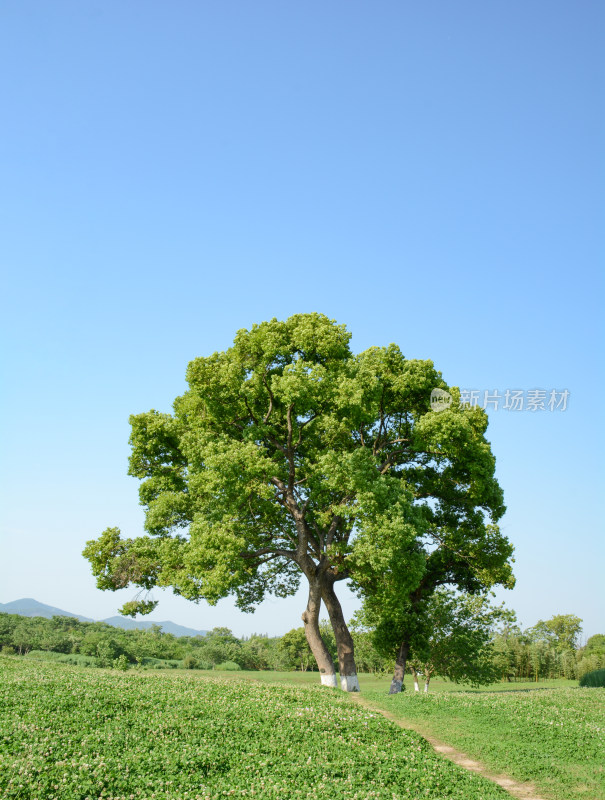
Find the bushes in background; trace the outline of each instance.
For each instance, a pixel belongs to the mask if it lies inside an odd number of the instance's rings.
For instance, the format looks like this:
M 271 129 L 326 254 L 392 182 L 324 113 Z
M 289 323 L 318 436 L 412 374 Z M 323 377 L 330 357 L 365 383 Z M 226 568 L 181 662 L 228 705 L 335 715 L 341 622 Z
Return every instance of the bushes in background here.
M 582 676 L 579 682 L 580 687 L 584 687 L 605 688 L 605 669 L 597 669 Z

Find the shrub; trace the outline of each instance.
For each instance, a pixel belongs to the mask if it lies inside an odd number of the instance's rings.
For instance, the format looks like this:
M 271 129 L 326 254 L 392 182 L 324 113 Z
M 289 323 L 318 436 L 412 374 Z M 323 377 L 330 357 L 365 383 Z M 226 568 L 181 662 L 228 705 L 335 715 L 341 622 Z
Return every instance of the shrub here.
M 119 646 L 112 638 L 99 641 L 96 647 L 96 655 L 98 659 L 99 666 L 104 667 L 112 667 L 115 660 L 121 655 Z
M 2 655 L 14 655 L 16 651 L 15 652 L 15 648 L 9 645 L 3 645 L 1 651 Z
M 592 687 L 605 688 L 605 669 L 598 669 L 583 675 L 579 682 L 580 687 Z
M 217 665 L 215 669 L 221 670 L 232 671 L 236 671 L 241 669 L 240 665 L 233 661 L 226 661 Z
M 122 654 L 113 660 L 113 668 L 122 671 L 128 670 L 129 665 L 128 660 L 125 654 Z

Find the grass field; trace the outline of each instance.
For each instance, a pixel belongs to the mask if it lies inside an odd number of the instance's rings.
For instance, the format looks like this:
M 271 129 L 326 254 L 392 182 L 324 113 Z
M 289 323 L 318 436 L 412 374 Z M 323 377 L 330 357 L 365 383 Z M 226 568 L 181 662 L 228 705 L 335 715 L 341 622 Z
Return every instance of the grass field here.
M 532 781 L 546 796 L 562 800 L 585 798 L 589 800 L 605 800 L 605 689 L 556 688 L 531 691 L 465 693 L 443 692 L 427 696 L 413 694 L 390 696 L 375 690 L 367 691 L 364 696 L 376 706 L 383 708 L 402 721 L 414 723 L 418 730 L 434 736 L 479 760 L 495 771 L 503 772 L 521 781 Z
M 429 696 L 414 693 L 410 677 L 406 676 L 407 692 L 394 696 L 388 696 L 389 678 L 361 675 L 360 683 L 364 697 L 405 723 L 411 723 L 426 734 L 436 737 L 481 761 L 495 772 L 505 773 L 521 781 L 531 781 L 553 800 L 580 798 L 587 800 L 605 800 L 605 689 L 579 689 L 576 681 L 561 680 L 500 683 L 479 690 L 438 679 L 431 680 Z M 317 673 L 292 673 L 242 672 L 248 679 L 273 683 L 281 680 L 297 685 L 317 683 Z
M 85 669 L 58 663 L 29 661 L 15 657 L 0 657 L 0 796 L 6 800 L 136 800 L 216 800 L 226 797 L 343 799 L 503 800 L 509 796 L 495 785 L 440 758 L 418 734 L 401 730 L 379 715 L 354 705 L 345 693 L 318 687 L 275 685 L 233 677 L 224 678 L 181 671 L 143 673 Z

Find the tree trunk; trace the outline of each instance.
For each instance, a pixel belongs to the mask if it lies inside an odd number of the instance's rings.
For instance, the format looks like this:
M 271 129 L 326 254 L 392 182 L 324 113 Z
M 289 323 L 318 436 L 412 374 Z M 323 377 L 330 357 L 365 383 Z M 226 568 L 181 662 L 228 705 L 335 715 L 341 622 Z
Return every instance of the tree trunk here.
M 414 667 L 411 667 L 411 671 L 413 676 L 415 692 L 419 692 L 419 688 L 418 675 Z
M 404 683 L 404 679 L 407 659 L 409 652 L 409 644 L 407 641 L 403 641 L 401 645 L 397 656 L 394 673 L 389 692 L 389 694 L 395 694 L 405 690 Z
M 340 679 L 342 691 L 355 692 L 360 691 L 354 655 L 354 644 L 343 614 L 341 605 L 334 591 L 333 582 L 329 581 L 322 586 L 322 598 L 326 606 L 334 633 L 337 647 Z
M 337 688 L 337 683 L 335 669 L 332 658 L 321 636 L 319 625 L 319 615 L 321 603 L 321 590 L 318 582 L 309 580 L 309 591 L 307 607 L 302 615 L 307 642 L 316 660 L 321 677 L 321 685 Z
M 435 667 L 431 664 L 426 664 L 424 671 L 425 680 L 424 693 L 428 693 L 429 689 L 430 679 L 431 681 L 432 676 L 435 672 Z

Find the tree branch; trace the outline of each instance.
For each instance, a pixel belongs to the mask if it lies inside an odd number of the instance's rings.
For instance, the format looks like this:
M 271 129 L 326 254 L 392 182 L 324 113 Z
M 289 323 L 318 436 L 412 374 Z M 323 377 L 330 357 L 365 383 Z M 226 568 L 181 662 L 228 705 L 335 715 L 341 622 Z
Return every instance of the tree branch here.
M 274 557 L 282 557 L 293 560 L 294 560 L 297 552 L 281 549 L 282 548 L 265 547 L 251 553 L 249 552 L 244 552 L 240 554 L 243 559 L 254 559 L 264 555 L 271 555 Z
M 267 380 L 267 376 L 265 372 L 263 375 L 263 383 L 267 390 L 270 399 L 269 406 L 268 410 L 263 420 L 263 424 L 267 424 L 270 416 L 273 410 L 274 404 L 274 397 L 272 392 L 269 386 Z
M 334 539 L 334 537 L 339 526 L 343 521 L 341 515 L 334 515 L 326 536 L 326 549 L 330 546 Z
M 256 418 L 250 407 L 247 399 L 245 395 L 243 395 L 243 399 L 247 409 L 250 417 L 255 424 L 258 424 L 258 420 Z
M 295 480 L 295 470 L 294 455 L 292 447 L 293 428 L 292 415 L 294 407 L 294 403 L 291 403 L 288 408 L 287 413 L 287 455 L 289 467 L 289 475 L 288 488 L 289 492 L 293 491 Z
M 410 442 L 411 440 L 407 438 L 399 438 L 389 441 L 385 442 L 383 445 L 375 449 L 375 454 L 376 454 L 383 450 L 390 445 L 402 443 L 406 442 Z M 397 452 L 403 452 L 404 449 L 401 449 Z

